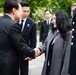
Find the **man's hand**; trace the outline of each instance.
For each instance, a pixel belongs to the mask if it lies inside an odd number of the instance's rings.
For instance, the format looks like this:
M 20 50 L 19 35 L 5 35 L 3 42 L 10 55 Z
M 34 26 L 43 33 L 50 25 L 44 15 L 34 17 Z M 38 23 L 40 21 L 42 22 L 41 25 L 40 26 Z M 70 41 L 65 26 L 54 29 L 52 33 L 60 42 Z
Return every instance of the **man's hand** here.
M 39 46 L 42 46 L 42 42 L 39 42 Z
M 41 53 L 41 52 L 37 47 L 35 50 L 35 57 L 38 57 Z
M 29 57 L 28 57 L 24 59 L 30 61 L 33 59 Z
M 41 53 L 41 51 L 37 48 L 33 49 L 35 50 L 35 57 L 38 57 Z M 29 57 L 28 57 L 24 59 L 30 61 L 33 59 Z

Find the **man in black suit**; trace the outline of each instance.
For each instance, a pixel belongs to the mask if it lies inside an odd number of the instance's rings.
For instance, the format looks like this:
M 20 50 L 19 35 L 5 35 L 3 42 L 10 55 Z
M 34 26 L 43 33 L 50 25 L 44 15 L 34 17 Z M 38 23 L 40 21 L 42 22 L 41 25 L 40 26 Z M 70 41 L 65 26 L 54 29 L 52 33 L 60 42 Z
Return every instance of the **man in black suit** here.
M 6 0 L 4 4 L 4 13 L 5 13 L 3 17 L 0 18 L 0 75 L 19 75 L 19 67 L 20 57 L 20 53 L 21 53 L 30 57 L 35 58 L 36 55 L 37 57 L 37 51 L 35 51 L 32 49 L 27 45 L 26 44 L 26 43 L 23 37 L 22 38 L 21 29 L 20 25 L 15 21 L 17 21 L 21 18 L 22 12 L 22 8 L 19 2 L 15 0 Z
M 71 9 L 71 13 L 72 19 L 71 17 L 70 21 L 72 25 L 72 36 L 71 49 L 70 59 L 69 68 L 69 74 L 72 75 L 76 75 L 76 3 L 74 3 L 73 5 L 72 3 Z
M 21 3 L 21 4 L 23 12 L 23 20 L 22 18 L 23 22 L 22 29 L 21 31 L 23 36 L 25 40 L 27 45 L 28 45 L 32 48 L 35 48 L 36 46 L 36 25 L 33 19 L 29 17 L 30 11 L 30 4 L 28 2 L 24 1 L 22 2 Z M 26 60 L 24 59 L 28 56 L 22 55 L 21 54 L 21 59 L 20 70 L 20 74 L 23 75 L 28 75 L 29 64 L 28 60 Z M 21 19 L 20 22 L 18 23 L 21 23 Z
M 49 29 L 51 26 L 51 22 L 52 12 L 50 10 L 46 9 L 44 13 L 45 17 L 45 21 L 44 19 L 40 24 L 41 28 L 40 26 L 40 32 L 39 45 L 40 47 L 42 44 L 42 42 L 43 44 L 48 34 Z M 46 53 L 45 51 L 45 55 L 46 57 Z
M 45 17 L 45 21 L 44 19 L 40 24 L 41 28 L 40 26 L 40 37 L 39 41 L 40 41 L 39 45 L 42 45 L 42 42 L 43 44 L 47 36 L 49 29 L 51 26 L 51 22 L 52 12 L 50 10 L 46 9 L 44 13 Z

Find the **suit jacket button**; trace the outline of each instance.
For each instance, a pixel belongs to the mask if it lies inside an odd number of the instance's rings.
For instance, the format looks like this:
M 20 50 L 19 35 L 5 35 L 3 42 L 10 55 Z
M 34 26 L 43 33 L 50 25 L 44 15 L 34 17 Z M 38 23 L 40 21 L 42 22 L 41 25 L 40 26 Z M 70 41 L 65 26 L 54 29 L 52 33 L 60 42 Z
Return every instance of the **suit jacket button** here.
M 71 42 L 71 45 L 73 45 L 73 42 Z
M 74 31 L 74 28 L 71 30 Z
M 75 24 L 75 22 L 72 22 L 72 24 Z
M 74 38 L 74 36 L 71 37 Z

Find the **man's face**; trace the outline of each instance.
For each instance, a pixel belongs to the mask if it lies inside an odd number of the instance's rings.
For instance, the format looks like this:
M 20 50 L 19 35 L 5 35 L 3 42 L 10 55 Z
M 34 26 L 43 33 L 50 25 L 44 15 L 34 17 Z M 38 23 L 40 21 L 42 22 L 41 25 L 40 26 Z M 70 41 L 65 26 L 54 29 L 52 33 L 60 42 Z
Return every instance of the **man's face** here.
M 22 18 L 24 19 L 28 17 L 30 13 L 30 7 L 23 6 L 22 8 L 23 14 Z
M 20 21 L 18 20 L 22 19 L 22 14 L 23 14 L 21 5 L 19 3 L 19 8 L 17 10 L 16 8 L 14 12 L 15 16 L 14 18 L 16 21 Z
M 73 18 L 73 11 L 75 10 L 76 6 L 72 6 L 74 7 L 71 7 L 71 15 Z
M 46 19 L 50 19 L 52 15 L 49 11 L 46 11 L 45 13 L 45 17 Z

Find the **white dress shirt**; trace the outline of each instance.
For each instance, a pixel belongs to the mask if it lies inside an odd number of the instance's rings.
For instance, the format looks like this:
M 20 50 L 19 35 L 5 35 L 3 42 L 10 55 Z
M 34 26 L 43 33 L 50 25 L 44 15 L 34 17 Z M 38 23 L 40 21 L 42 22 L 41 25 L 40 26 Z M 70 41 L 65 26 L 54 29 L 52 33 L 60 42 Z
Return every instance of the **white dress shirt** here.
M 27 17 L 26 19 L 22 19 L 24 20 L 23 23 L 21 31 L 22 33 L 26 22 Z M 19 24 L 21 24 L 21 20 L 20 19 Z

